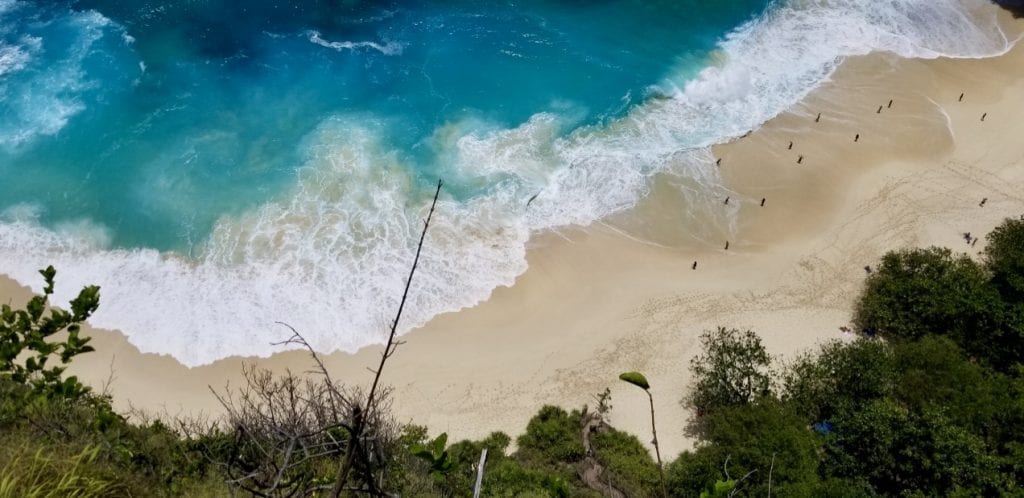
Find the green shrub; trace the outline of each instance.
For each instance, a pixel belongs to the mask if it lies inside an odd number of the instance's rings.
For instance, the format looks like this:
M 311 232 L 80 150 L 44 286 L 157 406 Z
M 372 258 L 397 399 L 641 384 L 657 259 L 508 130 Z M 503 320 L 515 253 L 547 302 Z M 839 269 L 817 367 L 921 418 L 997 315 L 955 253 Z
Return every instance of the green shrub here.
M 728 329 L 720 327 L 715 331 L 704 332 L 701 337 L 702 353 L 691 361 L 691 371 L 693 375 L 693 387 L 691 393 L 683 400 L 685 404 L 697 410 L 698 416 L 702 416 L 720 408 L 751 403 L 760 398 L 771 394 L 771 359 L 757 334 L 749 330 L 742 332 L 737 329 Z
M 827 422 L 842 414 L 857 410 L 868 402 L 890 395 L 894 388 L 896 372 L 895 357 L 890 345 L 878 340 L 862 338 L 851 343 L 831 342 L 821 347 L 817 354 L 800 356 L 783 374 L 783 399 L 790 403 L 798 413 L 804 416 L 807 423 Z
M 92 347 L 88 345 L 89 337 L 80 337 L 81 326 L 99 306 L 99 288 L 95 286 L 86 287 L 70 303 L 71 312 L 49 307 L 49 297 L 53 294 L 56 271 L 51 266 L 39 272 L 45 280 L 44 293 L 29 300 L 24 309 L 13 309 L 7 304 L 0 306 L 0 379 L 31 386 L 33 393 L 53 397 L 74 398 L 88 391 L 74 376 L 61 378 L 66 366 L 46 366 L 50 360 L 57 356 L 62 365 L 67 365 L 76 355 L 93 351 Z M 66 333 L 65 340 L 50 342 L 50 337 L 62 332 Z
M 630 496 L 658 496 L 661 491 L 659 472 L 656 464 L 648 451 L 636 437 L 613 428 L 593 433 L 592 442 L 596 457 L 606 469 L 606 477 L 610 483 Z
M 1003 354 L 1001 342 L 1004 334 L 1004 305 L 985 268 L 964 255 L 954 256 L 949 249 L 929 248 L 898 251 L 886 254 L 878 270 L 867 278 L 865 289 L 856 306 L 854 321 L 859 329 L 869 334 L 876 333 L 890 340 L 915 340 L 930 334 L 947 335 L 969 352 L 987 361 L 1002 363 Z

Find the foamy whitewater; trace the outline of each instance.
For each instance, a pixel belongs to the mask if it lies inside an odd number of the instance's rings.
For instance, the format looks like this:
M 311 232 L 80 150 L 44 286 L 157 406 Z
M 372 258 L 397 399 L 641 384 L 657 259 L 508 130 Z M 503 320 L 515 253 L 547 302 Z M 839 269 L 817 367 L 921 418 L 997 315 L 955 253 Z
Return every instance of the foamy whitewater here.
M 701 187 L 687 194 L 694 209 L 719 226 L 729 227 L 732 220 L 712 208 L 722 187 L 708 147 L 746 133 L 791 106 L 825 81 L 845 57 L 886 50 L 907 58 L 961 57 L 980 58 L 1005 53 L 1013 43 L 997 28 L 995 9 L 985 0 L 791 0 L 774 4 L 720 38 L 696 70 L 689 60 L 650 84 L 645 96 L 626 95 L 623 109 L 604 118 L 582 119 L 580 105 L 557 103 L 511 128 L 478 115 L 445 121 L 412 147 L 427 152 L 439 166 L 428 171 L 413 164 L 421 155 L 393 145 L 387 120 L 364 112 L 326 115 L 298 142 L 295 177 L 255 205 L 220 213 L 207 236 L 185 249 L 118 247 L 113 228 L 86 218 L 45 219 L 45 207 L 29 201 L 0 206 L 0 271 L 40 290 L 36 270 L 52 263 L 58 270 L 57 300 L 66 301 L 84 284 L 102 285 L 102 304 L 92 324 L 123 331 L 142 351 L 169 354 L 189 366 L 202 364 L 233 355 L 268 355 L 281 349 L 270 344 L 289 335 L 275 321 L 288 322 L 321 351 L 349 350 L 381 341 L 396 307 L 437 176 L 457 189 L 442 193 L 402 323 L 405 332 L 441 314 L 485 301 L 496 287 L 510 285 L 527 269 L 526 248 L 532 234 L 572 226 L 585 226 L 634 206 L 647 192 L 653 175 L 665 171 Z M 23 71 L 38 54 L 33 37 L 8 34 L 0 40 L 0 86 L 7 112 L 18 116 L 0 128 L 0 147 L 17 147 L 40 136 L 59 136 L 83 110 L 74 85 L 92 85 L 81 71 L 81 56 L 98 43 L 123 44 L 118 50 L 131 50 L 131 32 L 95 11 L 69 12 L 61 22 L 96 27 L 78 34 L 78 51 L 62 58 L 69 83 L 35 94 L 35 101 L 11 101 L 10 75 Z M 337 52 L 373 51 L 382 57 L 401 57 L 407 48 L 402 41 L 377 38 L 343 41 L 311 28 L 287 36 Z M 14 1 L 0 0 L 0 30 L 9 30 Z M 119 35 L 115 41 L 95 38 L 102 28 Z

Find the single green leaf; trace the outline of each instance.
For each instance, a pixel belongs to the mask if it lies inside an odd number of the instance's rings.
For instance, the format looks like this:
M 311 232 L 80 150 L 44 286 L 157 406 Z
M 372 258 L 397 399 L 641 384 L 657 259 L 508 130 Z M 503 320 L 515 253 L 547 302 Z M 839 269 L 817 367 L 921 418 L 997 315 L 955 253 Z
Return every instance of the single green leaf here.
M 645 390 L 650 389 L 650 385 L 644 375 L 638 372 L 633 371 L 620 374 L 619 379 L 628 383 L 632 384 Z

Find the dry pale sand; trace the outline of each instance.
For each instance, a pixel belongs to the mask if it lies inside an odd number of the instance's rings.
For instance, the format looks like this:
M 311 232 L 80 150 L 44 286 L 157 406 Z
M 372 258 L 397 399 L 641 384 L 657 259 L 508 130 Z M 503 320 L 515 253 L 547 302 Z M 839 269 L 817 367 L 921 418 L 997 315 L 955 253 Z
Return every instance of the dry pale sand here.
M 616 380 L 622 370 L 642 370 L 650 378 L 657 404 L 663 452 L 670 456 L 692 444 L 682 432 L 688 413 L 679 403 L 689 381 L 688 366 L 702 331 L 720 325 L 751 328 L 759 332 L 772 352 L 787 356 L 839 337 L 864 278 L 864 268 L 889 249 L 936 244 L 974 253 L 984 247 L 965 245 L 961 233 L 984 234 L 1006 217 L 1024 214 L 1024 55 L 1023 46 L 1002 57 L 983 60 L 903 60 L 880 53 L 846 61 L 831 82 L 748 137 L 715 148 L 734 209 L 740 203 L 735 235 L 687 229 L 686 203 L 670 177 L 658 178 L 651 196 L 634 210 L 597 227 L 535 237 L 529 255 L 530 269 L 510 288 L 499 288 L 488 302 L 462 312 L 444 315 L 409 336 L 388 367 L 384 381 L 393 386 L 397 416 L 458 438 L 479 437 L 497 429 L 516 435 L 542 404 L 580 407 L 607 386 L 613 389 L 613 423 L 646 439 L 649 422 L 645 396 Z M 207 386 L 237 385 L 243 359 L 230 359 L 190 370 L 168 357 L 140 353 L 117 332 L 93 331 L 98 351 L 75 360 L 74 371 L 96 386 L 107 381 L 118 405 L 174 414 L 218 413 L 218 406 Z M 368 383 L 380 348 L 369 348 L 356 354 L 330 354 L 325 361 L 336 377 L 352 383 Z M 303 353 L 282 353 L 257 363 L 275 370 L 307 371 L 311 362 Z M 28 291 L 0 277 L 0 296 L 19 304 Z M 1019 32 L 1021 22 L 1006 20 Z M 641 234 L 645 242 L 621 232 Z

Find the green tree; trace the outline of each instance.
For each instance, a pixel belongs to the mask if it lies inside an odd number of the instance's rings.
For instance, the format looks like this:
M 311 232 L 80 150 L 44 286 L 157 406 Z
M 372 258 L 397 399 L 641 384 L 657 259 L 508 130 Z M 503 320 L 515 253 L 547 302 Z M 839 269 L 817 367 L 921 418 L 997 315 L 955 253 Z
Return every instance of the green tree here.
M 0 307 L 0 379 L 31 386 L 33 393 L 54 397 L 73 398 L 83 394 L 88 390 L 75 376 L 61 377 L 68 364 L 76 355 L 93 351 L 92 347 L 88 345 L 90 338 L 80 336 L 81 326 L 99 306 L 99 286 L 86 286 L 70 304 L 71 312 L 49 307 L 49 298 L 53 294 L 56 271 L 51 266 L 39 272 L 44 278 L 45 285 L 43 294 L 30 299 L 24 310 L 16 310 L 5 304 Z M 59 358 L 61 366 L 46 366 L 53 357 Z M 53 336 L 62 332 L 66 333 L 63 341 L 52 341 Z
M 771 394 L 771 358 L 755 332 L 720 327 L 715 331 L 705 332 L 701 337 L 703 352 L 691 361 L 691 371 L 693 375 L 693 383 L 691 391 L 683 401 L 685 405 L 696 409 L 698 418 L 723 407 L 751 403 L 760 398 Z
M 945 496 L 955 492 L 966 492 L 971 495 L 994 495 L 999 484 L 995 459 L 989 455 L 981 438 L 954 424 L 939 410 L 930 409 L 916 414 L 892 399 L 881 399 L 872 402 L 856 413 L 836 421 L 835 428 L 825 447 L 824 474 L 833 477 L 867 479 L 876 490 L 884 494 L 922 493 L 929 496 Z
M 1024 303 L 1024 218 L 1018 219 L 1011 219 L 1006 220 L 987 235 L 988 244 L 984 252 L 984 259 L 987 267 L 992 274 L 992 282 L 1007 301 L 1018 303 Z
M 763 398 L 756 403 L 724 407 L 706 416 L 704 438 L 694 453 L 685 453 L 669 467 L 669 483 L 677 496 L 694 496 L 705 491 L 714 496 L 715 482 L 735 481 L 736 494 L 746 496 L 766 496 L 770 482 L 772 493 L 781 496 L 812 496 L 811 492 L 818 484 L 818 456 L 822 443 L 821 438 L 812 431 L 807 423 L 786 404 L 771 398 Z
M 520 460 L 539 467 L 546 467 L 567 470 L 569 466 L 580 461 L 584 455 L 584 450 L 580 435 L 580 417 L 578 413 L 570 414 L 561 408 L 549 405 L 544 407 L 529 421 L 525 433 L 517 438 L 518 448 L 516 456 Z
M 888 396 L 893 392 L 896 373 L 895 357 L 890 345 L 878 340 L 862 338 L 850 343 L 835 341 L 823 345 L 817 354 L 801 356 L 783 372 L 783 399 L 791 403 L 794 408 L 810 422 L 826 423 L 838 416 L 858 409 L 868 402 Z
M 865 289 L 855 308 L 854 322 L 859 329 L 869 334 L 876 333 L 890 340 L 914 340 L 929 334 L 947 335 L 972 354 L 989 361 L 998 362 L 1003 355 L 1001 342 L 1003 337 L 1003 303 L 986 270 L 965 255 L 954 256 L 949 249 L 934 248 L 903 250 L 886 254 L 876 272 L 867 278 Z
M 1000 352 L 998 364 L 1008 370 L 1014 365 L 1024 362 L 1024 218 L 1006 220 L 988 235 L 988 243 L 984 255 L 986 266 L 992 275 L 992 283 L 997 288 L 1005 303 L 1005 332 L 1000 339 Z

